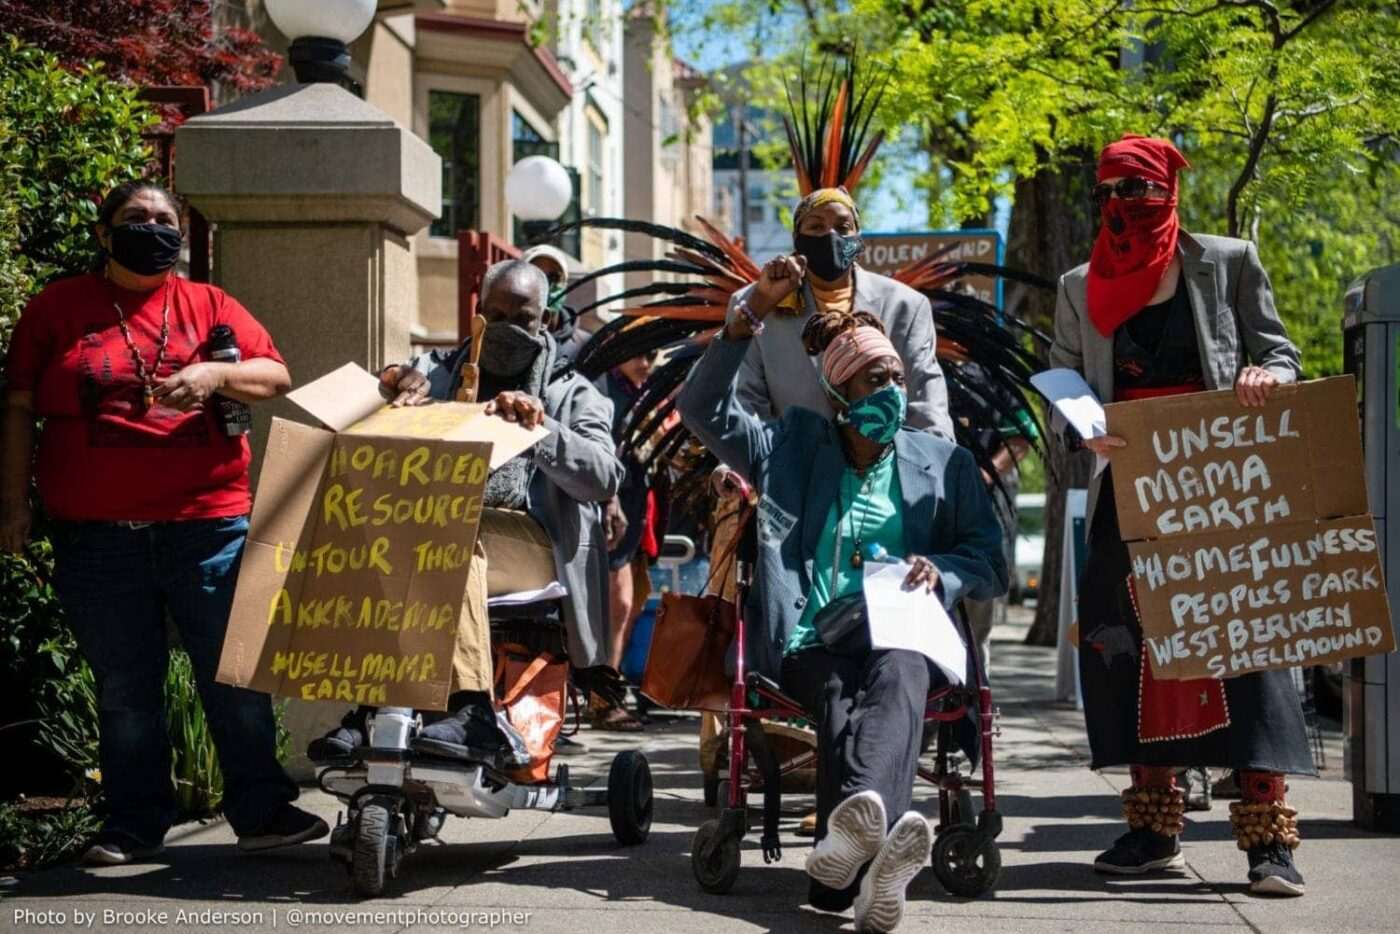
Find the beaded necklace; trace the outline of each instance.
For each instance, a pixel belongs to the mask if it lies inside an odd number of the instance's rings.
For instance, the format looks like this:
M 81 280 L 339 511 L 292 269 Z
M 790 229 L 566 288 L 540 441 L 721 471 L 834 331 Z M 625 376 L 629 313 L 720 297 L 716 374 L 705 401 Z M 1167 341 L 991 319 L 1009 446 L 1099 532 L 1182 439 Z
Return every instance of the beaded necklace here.
M 132 337 L 123 311 L 114 293 L 112 303 L 117 315 L 118 326 L 132 358 L 138 379 L 142 384 L 144 409 L 149 410 L 154 404 L 155 381 L 162 363 L 168 346 L 169 334 L 170 283 L 167 278 L 164 288 L 161 329 L 156 353 L 152 367 L 148 370 L 144 360 Z

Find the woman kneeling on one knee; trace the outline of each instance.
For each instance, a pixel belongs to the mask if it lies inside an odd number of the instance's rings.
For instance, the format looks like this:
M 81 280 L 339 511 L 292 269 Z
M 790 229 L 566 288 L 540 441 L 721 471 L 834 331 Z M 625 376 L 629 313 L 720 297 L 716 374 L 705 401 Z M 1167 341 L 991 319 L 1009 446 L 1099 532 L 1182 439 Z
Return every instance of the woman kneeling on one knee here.
M 761 317 L 752 312 L 733 318 L 702 358 L 679 399 L 682 418 L 708 448 L 759 488 L 757 584 L 749 596 L 748 668 L 780 682 L 818 721 L 818 840 L 807 862 L 813 906 L 840 912 L 854 903 L 857 930 L 892 931 L 902 916 L 906 887 L 928 858 L 932 840 L 928 821 L 910 809 L 927 692 L 944 678 L 921 654 L 903 650 L 872 650 L 864 628 L 837 638 L 835 624 L 853 602 L 863 605 L 863 563 L 872 546 L 912 565 L 905 586 L 924 589 L 949 608 L 966 596 L 989 598 L 1005 591 L 1008 582 L 997 520 L 970 453 L 922 431 L 902 430 L 907 405 L 901 360 L 873 315 L 832 313 L 814 315 L 802 335 L 809 353 L 821 355 L 821 378 L 837 412 L 834 422 L 805 408 L 791 408 L 779 420 L 761 421 L 735 401 L 735 377 Z M 785 275 L 801 276 L 800 262 L 784 257 Z

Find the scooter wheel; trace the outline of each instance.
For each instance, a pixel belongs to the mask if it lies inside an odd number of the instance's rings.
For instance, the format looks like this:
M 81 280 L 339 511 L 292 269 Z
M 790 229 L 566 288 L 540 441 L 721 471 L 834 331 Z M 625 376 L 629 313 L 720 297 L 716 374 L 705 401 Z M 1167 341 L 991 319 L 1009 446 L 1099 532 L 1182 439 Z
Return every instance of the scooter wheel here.
M 948 893 L 957 897 L 977 898 L 994 888 L 1001 869 L 1000 851 L 996 841 L 972 826 L 964 825 L 951 827 L 937 837 L 932 850 L 932 863 L 935 875 Z
M 390 832 L 395 812 L 383 801 L 376 799 L 360 807 L 355 834 L 351 870 L 353 886 L 357 893 L 364 896 L 374 897 L 382 894 L 391 863 L 391 849 Z
M 702 890 L 712 894 L 725 894 L 731 889 L 737 879 L 740 867 L 740 841 L 738 836 L 722 831 L 719 819 L 712 819 L 702 823 L 693 837 L 691 847 L 691 860 L 693 873 Z
M 643 843 L 648 837 L 653 815 L 653 784 L 648 761 L 640 752 L 630 750 L 619 753 L 613 760 L 608 781 L 608 808 L 610 823 L 616 840 L 623 845 L 635 845 Z

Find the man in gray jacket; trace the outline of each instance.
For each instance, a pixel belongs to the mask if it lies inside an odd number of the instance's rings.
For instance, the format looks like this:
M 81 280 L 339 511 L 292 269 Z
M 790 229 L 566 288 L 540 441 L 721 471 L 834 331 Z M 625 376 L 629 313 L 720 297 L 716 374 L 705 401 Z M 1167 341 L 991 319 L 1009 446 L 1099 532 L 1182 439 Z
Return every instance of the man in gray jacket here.
M 544 272 L 525 261 L 513 260 L 493 265 L 483 276 L 479 313 L 486 323 L 481 354 L 478 399 L 487 402 L 487 412 L 529 428 L 541 425 L 551 433 L 544 440 L 491 473 L 484 496 L 485 507 L 524 510 L 543 528 L 552 543 L 556 578 L 568 590 L 562 606 L 570 664 L 586 683 L 594 682 L 593 669 L 608 683 L 609 646 L 606 537 L 602 528 L 602 506 L 617 492 L 625 471 L 613 451 L 611 402 L 559 357 L 554 339 L 542 326 L 549 288 Z M 451 351 L 435 351 L 381 372 L 381 381 L 397 406 L 456 399 L 471 340 Z M 444 755 L 489 744 L 495 725 L 488 698 L 475 691 L 455 691 L 449 699 L 449 716 L 425 727 L 417 743 L 421 750 Z M 363 728 L 352 711 L 340 729 L 317 741 L 308 754 L 315 760 L 347 753 L 363 742 Z

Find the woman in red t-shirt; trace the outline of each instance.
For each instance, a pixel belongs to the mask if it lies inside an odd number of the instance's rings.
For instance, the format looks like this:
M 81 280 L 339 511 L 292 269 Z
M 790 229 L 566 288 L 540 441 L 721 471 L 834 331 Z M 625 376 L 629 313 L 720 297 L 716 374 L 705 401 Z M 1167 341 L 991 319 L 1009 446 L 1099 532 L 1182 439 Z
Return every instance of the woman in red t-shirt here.
M 53 282 L 32 299 L 15 328 L 7 361 L 7 396 L 0 459 L 0 548 L 18 553 L 30 535 L 30 479 L 35 479 L 52 528 L 56 594 L 97 683 L 106 821 L 83 857 L 90 864 L 125 863 L 155 855 L 176 815 L 162 690 L 167 666 L 166 616 L 173 620 L 191 660 L 225 779 L 224 809 L 244 851 L 301 843 L 328 833 L 326 822 L 291 805 L 298 791 L 276 760 L 274 719 L 268 696 L 214 682 L 250 512 L 248 441 L 239 422 L 224 409 L 233 400 L 249 404 L 286 392 L 291 376 L 266 331 L 238 302 L 214 286 L 190 282 L 173 274 L 183 241 L 175 196 L 157 185 L 137 181 L 118 187 L 102 202 L 95 231 L 103 252 L 94 272 Z M 240 362 L 211 360 L 211 331 L 230 328 Z M 45 422 L 35 459 L 35 417 Z

